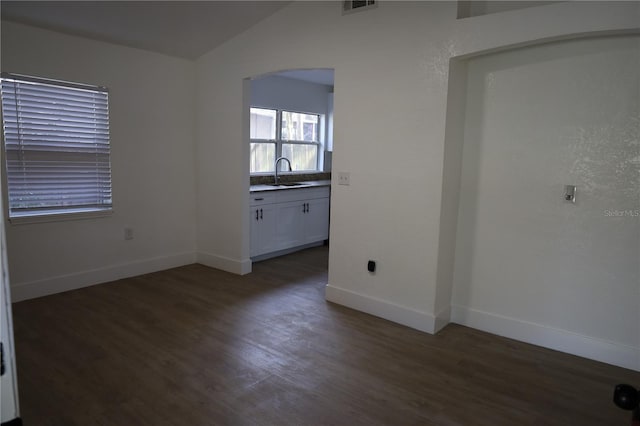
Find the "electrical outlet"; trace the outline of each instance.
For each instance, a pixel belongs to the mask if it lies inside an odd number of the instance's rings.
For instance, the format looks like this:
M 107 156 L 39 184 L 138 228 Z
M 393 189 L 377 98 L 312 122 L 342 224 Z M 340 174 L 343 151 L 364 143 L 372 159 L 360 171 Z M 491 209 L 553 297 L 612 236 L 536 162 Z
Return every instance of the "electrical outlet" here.
M 338 184 L 341 185 L 350 185 L 350 173 L 348 172 L 339 172 L 338 175 Z
M 131 228 L 124 228 L 124 239 L 127 240 L 132 240 L 133 238 L 133 229 Z

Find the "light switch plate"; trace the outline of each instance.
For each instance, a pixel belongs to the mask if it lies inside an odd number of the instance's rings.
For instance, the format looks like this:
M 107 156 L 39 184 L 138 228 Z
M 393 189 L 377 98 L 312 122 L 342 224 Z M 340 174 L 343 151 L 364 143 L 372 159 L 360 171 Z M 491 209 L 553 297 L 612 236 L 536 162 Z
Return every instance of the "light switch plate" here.
M 339 172 L 338 175 L 338 184 L 341 185 L 350 185 L 350 173 L 348 172 Z

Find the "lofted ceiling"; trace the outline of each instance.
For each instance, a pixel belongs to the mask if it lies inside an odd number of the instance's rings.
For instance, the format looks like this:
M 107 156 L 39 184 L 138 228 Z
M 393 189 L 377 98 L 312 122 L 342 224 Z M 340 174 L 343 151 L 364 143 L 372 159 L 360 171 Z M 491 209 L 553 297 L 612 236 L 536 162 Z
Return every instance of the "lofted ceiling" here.
M 9 21 L 18 22 L 65 33 L 147 50 L 188 59 L 195 59 L 241 33 L 290 3 L 290 1 L 9 1 L 1 0 L 0 5 L 1 19 Z

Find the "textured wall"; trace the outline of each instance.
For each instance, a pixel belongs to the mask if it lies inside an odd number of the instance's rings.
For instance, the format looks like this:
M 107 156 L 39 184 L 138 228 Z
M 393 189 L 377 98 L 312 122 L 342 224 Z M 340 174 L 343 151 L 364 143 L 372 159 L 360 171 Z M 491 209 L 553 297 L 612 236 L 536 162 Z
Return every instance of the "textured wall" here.
M 638 348 L 640 332 L 640 182 L 639 37 L 609 37 L 556 43 L 491 55 L 469 61 L 466 120 L 455 264 L 454 304 L 460 318 L 463 313 L 485 315 L 489 319 L 527 323 L 567 331 L 624 347 Z M 563 193 L 565 184 L 578 185 L 576 204 L 564 202 Z M 626 359 L 633 366 L 633 350 Z

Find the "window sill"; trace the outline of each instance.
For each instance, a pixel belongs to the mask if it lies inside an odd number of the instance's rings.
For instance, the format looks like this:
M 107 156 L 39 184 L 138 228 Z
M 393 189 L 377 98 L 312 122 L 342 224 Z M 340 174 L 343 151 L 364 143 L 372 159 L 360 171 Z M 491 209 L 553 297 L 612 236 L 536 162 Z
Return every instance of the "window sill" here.
M 46 223 L 90 219 L 104 217 L 110 217 L 113 213 L 113 209 L 109 209 L 107 210 L 77 211 L 58 213 L 48 213 L 23 216 L 15 216 L 9 218 L 9 222 L 12 226 L 17 225 L 41 223 Z

